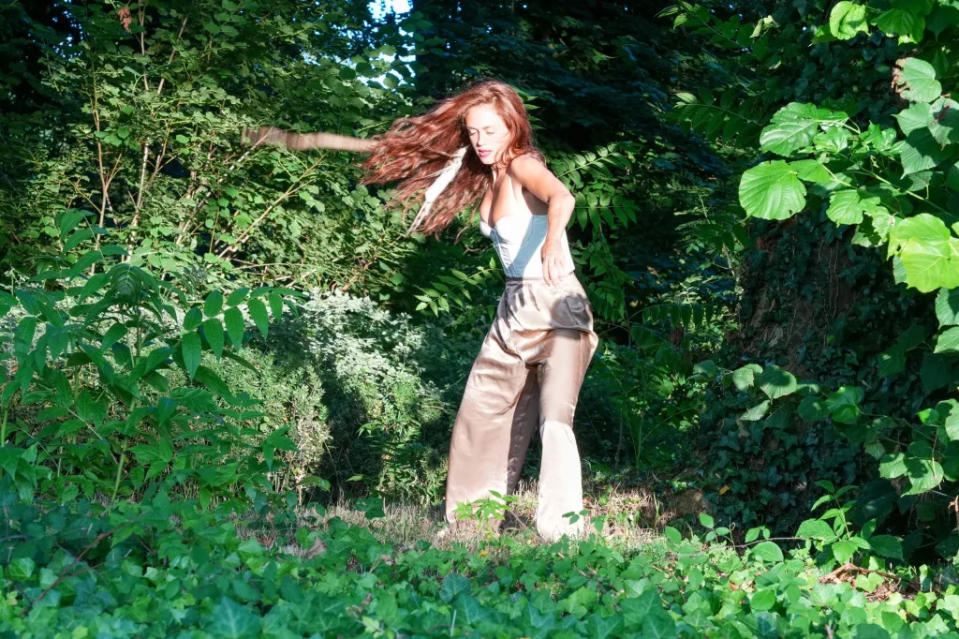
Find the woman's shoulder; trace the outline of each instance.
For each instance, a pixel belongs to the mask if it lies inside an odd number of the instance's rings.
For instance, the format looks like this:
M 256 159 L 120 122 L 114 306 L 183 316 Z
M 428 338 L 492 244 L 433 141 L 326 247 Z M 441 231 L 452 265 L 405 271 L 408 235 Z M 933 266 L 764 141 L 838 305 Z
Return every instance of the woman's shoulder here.
M 532 151 L 528 151 L 517 156 L 511 159 L 507 167 L 507 171 L 514 176 L 518 176 L 526 172 L 540 170 L 546 168 L 545 160 L 540 152 Z

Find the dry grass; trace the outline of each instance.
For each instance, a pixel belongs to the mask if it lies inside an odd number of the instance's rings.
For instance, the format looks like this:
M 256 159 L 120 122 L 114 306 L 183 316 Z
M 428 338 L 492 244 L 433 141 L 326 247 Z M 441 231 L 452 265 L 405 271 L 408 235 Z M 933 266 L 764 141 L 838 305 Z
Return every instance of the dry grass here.
M 326 508 L 323 513 L 308 508 L 301 513 L 303 520 L 313 526 L 325 527 L 334 518 L 369 529 L 376 538 L 401 550 L 413 549 L 422 541 L 436 548 L 447 549 L 459 544 L 474 549 L 490 538 L 508 535 L 531 544 L 543 543 L 543 539 L 536 533 L 534 521 L 537 490 L 535 480 L 520 483 L 504 520 L 485 524 L 476 520 L 452 529 L 446 525 L 442 508 L 388 503 L 384 507 L 385 516 L 369 520 L 365 513 L 349 503 L 340 503 Z M 657 531 L 672 520 L 685 514 L 684 507 L 696 512 L 703 510 L 700 496 L 681 493 L 670 498 L 671 507 L 665 507 L 653 492 L 640 486 L 627 487 L 587 486 L 583 506 L 590 512 L 585 528 L 586 535 L 598 532 L 608 541 L 624 548 L 634 548 L 648 543 L 659 535 Z

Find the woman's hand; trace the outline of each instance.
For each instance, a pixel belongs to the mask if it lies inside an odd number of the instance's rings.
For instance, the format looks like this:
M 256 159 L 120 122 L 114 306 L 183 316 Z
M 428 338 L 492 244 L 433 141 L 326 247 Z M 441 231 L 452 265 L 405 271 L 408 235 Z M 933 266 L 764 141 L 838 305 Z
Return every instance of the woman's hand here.
M 568 272 L 569 266 L 566 262 L 565 253 L 562 249 L 561 242 L 555 239 L 553 240 L 548 239 L 544 243 L 541 252 L 543 277 L 547 285 L 554 285 Z
M 241 140 L 245 143 L 257 146 L 263 144 L 284 145 L 284 139 L 288 133 L 275 127 L 268 126 L 264 126 L 257 129 L 244 127 L 241 132 Z

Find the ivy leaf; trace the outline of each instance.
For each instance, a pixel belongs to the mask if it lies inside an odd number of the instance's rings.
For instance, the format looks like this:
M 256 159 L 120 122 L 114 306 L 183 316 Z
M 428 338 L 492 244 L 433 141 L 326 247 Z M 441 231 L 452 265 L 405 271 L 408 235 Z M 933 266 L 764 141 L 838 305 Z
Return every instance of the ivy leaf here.
M 921 42 L 926 24 L 923 17 L 904 9 L 894 8 L 881 13 L 875 20 L 875 26 L 887 34 L 899 36 L 899 43 L 915 42 Z
M 247 608 L 237 603 L 224 595 L 211 612 L 207 629 L 213 637 L 228 639 L 243 639 L 257 636 L 261 627 L 260 618 Z
M 903 98 L 912 102 L 932 102 L 942 95 L 942 86 L 936 78 L 935 69 L 929 62 L 913 57 L 897 60 L 900 70 L 899 77 L 900 81 L 899 88 Z
M 959 326 L 948 329 L 937 337 L 934 353 L 955 353 L 959 352 Z
M 959 324 L 959 288 L 942 288 L 937 296 L 935 304 L 935 310 L 940 326 L 947 326 Z
M 743 174 L 739 189 L 739 201 L 748 216 L 771 220 L 787 219 L 791 217 L 805 206 L 805 187 L 789 164 L 781 160 L 775 160 L 762 163 L 748 170 Z
M 641 636 L 656 639 L 672 639 L 677 636 L 675 623 L 670 615 L 661 610 L 654 610 L 643 620 Z
M 868 32 L 868 26 L 865 19 L 866 13 L 865 6 L 844 0 L 835 5 L 830 13 L 829 20 L 829 32 L 838 39 L 843 40 L 851 39 L 861 32 Z

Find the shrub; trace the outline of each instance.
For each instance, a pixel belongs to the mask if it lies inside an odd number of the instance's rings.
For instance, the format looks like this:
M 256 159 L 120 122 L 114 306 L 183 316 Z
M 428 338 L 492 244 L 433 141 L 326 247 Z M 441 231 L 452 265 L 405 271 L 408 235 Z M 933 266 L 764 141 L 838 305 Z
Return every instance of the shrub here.
M 409 316 L 380 309 L 368 298 L 352 297 L 343 293 L 312 291 L 310 299 L 299 307 L 299 312 L 271 329 L 271 340 L 257 342 L 254 346 L 273 356 L 277 370 L 288 371 L 298 380 L 314 374 L 322 385 L 329 426 L 328 454 L 319 465 L 319 475 L 331 480 L 339 494 L 357 494 L 372 490 L 385 496 L 428 503 L 440 498 L 445 474 L 445 453 L 454 412 L 472 356 L 472 346 L 453 343 L 437 325 L 415 323 Z M 313 436 L 309 430 L 293 429 L 292 434 L 301 449 L 319 445 L 303 438 Z

